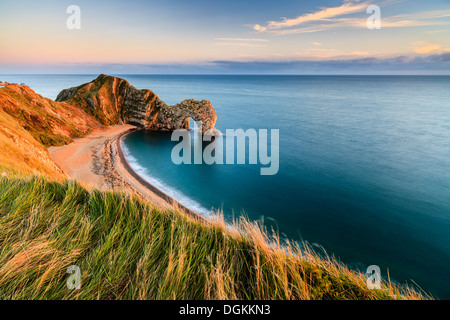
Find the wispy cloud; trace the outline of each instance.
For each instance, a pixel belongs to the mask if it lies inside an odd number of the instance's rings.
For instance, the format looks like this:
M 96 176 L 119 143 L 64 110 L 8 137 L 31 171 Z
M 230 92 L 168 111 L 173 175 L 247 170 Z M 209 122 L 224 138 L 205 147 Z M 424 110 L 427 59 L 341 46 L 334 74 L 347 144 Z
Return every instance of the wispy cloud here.
M 284 18 L 280 21 L 270 21 L 264 26 L 258 24 L 250 26 L 254 31 L 261 33 L 268 33 L 278 35 L 283 35 L 307 33 L 339 29 L 340 28 L 366 28 L 367 24 L 367 14 L 360 16 L 344 17 L 352 14 L 366 12 L 367 7 L 372 3 L 368 1 L 362 2 L 354 0 L 345 1 L 341 6 L 328 8 L 322 8 L 315 12 L 301 15 L 293 19 Z M 382 17 L 381 28 L 419 27 L 417 26 L 441 26 L 450 24 L 450 8 L 448 9 L 415 13 L 394 15 L 389 17 Z M 393 2 L 389 0 L 386 5 Z
M 254 42 L 267 42 L 270 40 L 265 39 L 247 38 L 215 38 L 215 40 L 220 41 L 237 41 Z
M 433 34 L 445 32 L 448 32 L 448 30 L 433 30 L 429 31 L 425 31 L 422 33 L 429 34 Z
M 366 57 L 370 56 L 369 52 L 363 51 L 359 51 L 355 50 L 346 52 L 331 48 L 314 47 L 306 50 L 295 52 L 297 53 L 284 55 L 282 57 L 285 61 L 292 60 L 317 61 L 332 60 L 348 60 Z M 267 57 L 267 59 L 273 61 L 273 57 Z
M 264 45 L 252 43 L 238 42 L 221 42 L 219 43 L 214 43 L 214 45 L 219 46 L 232 46 L 249 47 L 261 47 Z
M 429 11 L 410 14 L 402 14 L 389 17 L 383 18 L 382 23 L 382 27 L 386 28 L 391 27 L 410 27 L 423 26 L 442 25 L 446 25 L 450 24 L 450 19 L 447 18 L 450 17 L 450 7 L 449 9 Z
M 268 32 L 276 30 L 294 27 L 302 25 L 309 23 L 328 20 L 337 17 L 354 13 L 361 12 L 367 9 L 369 2 L 363 2 L 345 1 L 342 5 L 337 7 L 323 8 L 318 11 L 312 13 L 304 14 L 292 19 L 284 18 L 280 21 L 268 21 L 265 27 L 258 24 L 251 26 L 255 31 L 262 32 Z
M 282 74 L 387 74 L 441 74 L 450 75 L 450 52 L 439 54 L 425 55 L 416 57 L 408 56 L 401 56 L 389 58 L 378 58 L 369 56 L 363 57 L 363 53 L 359 54 L 355 52 L 355 58 L 351 59 L 339 59 L 336 57 L 325 60 L 316 61 L 297 59 L 282 61 L 255 60 L 251 61 L 213 61 L 212 63 L 225 72 L 229 70 L 238 70 L 245 73 Z
M 425 55 L 433 53 L 439 53 L 450 52 L 450 48 L 446 48 L 442 47 L 442 45 L 425 41 L 419 41 L 412 43 L 414 47 L 414 51 L 419 54 Z
M 249 47 L 263 47 L 262 43 L 268 42 L 270 40 L 258 38 L 215 38 L 216 41 L 224 41 L 222 42 L 218 42 L 214 43 L 214 45 L 219 46 L 230 46 Z

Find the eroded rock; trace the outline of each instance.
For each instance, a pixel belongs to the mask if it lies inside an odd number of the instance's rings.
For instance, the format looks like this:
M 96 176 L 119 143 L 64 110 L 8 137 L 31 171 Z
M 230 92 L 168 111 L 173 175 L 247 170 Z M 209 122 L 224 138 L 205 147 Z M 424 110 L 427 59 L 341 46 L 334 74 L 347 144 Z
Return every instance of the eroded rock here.
M 96 79 L 89 83 L 76 87 L 63 90 L 58 96 L 56 101 L 65 101 L 80 107 L 93 115 L 105 125 L 110 125 L 122 123 L 128 123 L 137 125 L 150 130 L 165 131 L 172 131 L 178 129 L 189 129 L 189 116 L 196 121 L 202 121 L 202 131 L 205 132 L 210 129 L 214 129 L 217 118 L 216 112 L 208 100 L 197 101 L 193 99 L 187 99 L 173 106 L 169 106 L 156 95 L 153 91 L 146 89 L 138 90 L 123 79 L 102 74 Z

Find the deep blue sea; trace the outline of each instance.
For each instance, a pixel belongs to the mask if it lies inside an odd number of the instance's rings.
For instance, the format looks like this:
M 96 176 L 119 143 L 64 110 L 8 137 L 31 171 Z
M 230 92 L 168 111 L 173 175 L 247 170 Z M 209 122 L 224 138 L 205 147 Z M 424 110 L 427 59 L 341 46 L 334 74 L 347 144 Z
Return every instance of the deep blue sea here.
M 174 104 L 189 98 L 211 100 L 218 116 L 216 127 L 223 133 L 227 129 L 279 129 L 279 173 L 272 176 L 260 176 L 261 165 L 174 165 L 171 160 L 171 150 L 178 142 L 172 142 L 169 133 L 138 131 L 127 136 L 123 143 L 129 162 L 139 174 L 187 206 L 205 215 L 213 208 L 222 210 L 227 218 L 244 215 L 253 220 L 264 219 L 265 224 L 289 239 L 306 241 L 319 244 L 344 262 L 363 271 L 370 265 L 379 265 L 383 276 L 402 282 L 412 280 L 437 298 L 450 298 L 450 77 L 416 76 L 207 76 L 121 75 L 138 88 L 150 88 L 168 104 Z M 96 77 L 87 75 L 27 76 L 19 75 L 11 76 L 0 75 L 0 81 L 24 82 L 40 94 L 54 99 L 60 90 L 87 82 Z

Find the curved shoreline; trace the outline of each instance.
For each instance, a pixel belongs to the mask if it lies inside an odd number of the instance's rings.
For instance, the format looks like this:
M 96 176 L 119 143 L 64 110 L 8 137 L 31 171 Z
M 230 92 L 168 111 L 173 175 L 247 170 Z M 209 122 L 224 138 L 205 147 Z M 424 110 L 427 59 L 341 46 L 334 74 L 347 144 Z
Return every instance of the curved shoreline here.
M 135 180 L 144 187 L 152 192 L 172 206 L 175 206 L 179 208 L 190 215 L 195 217 L 204 219 L 204 217 L 198 213 L 188 208 L 173 198 L 162 191 L 158 188 L 151 184 L 134 171 L 126 158 L 121 145 L 123 138 L 127 135 L 131 133 L 142 129 L 135 128 L 126 131 L 113 138 L 114 140 L 116 151 L 117 149 L 118 158 L 122 165 Z
M 93 187 L 103 190 L 118 190 L 133 193 L 163 209 L 175 207 L 198 219 L 207 220 L 204 216 L 188 208 L 147 181 L 134 171 L 126 158 L 121 146 L 122 139 L 130 133 L 141 129 L 132 125 L 116 125 L 98 129 L 82 138 L 76 139 L 71 144 L 59 147 L 52 147 L 48 148 L 50 156 L 57 166 L 69 177 L 76 180 L 89 188 Z

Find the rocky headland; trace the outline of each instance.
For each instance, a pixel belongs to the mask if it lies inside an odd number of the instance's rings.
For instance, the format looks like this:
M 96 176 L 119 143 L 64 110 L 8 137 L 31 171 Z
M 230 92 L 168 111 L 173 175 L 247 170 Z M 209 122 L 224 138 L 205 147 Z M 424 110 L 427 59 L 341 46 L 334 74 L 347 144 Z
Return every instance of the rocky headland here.
M 203 133 L 210 129 L 214 130 L 217 117 L 216 112 L 208 100 L 197 101 L 193 99 L 187 99 L 173 106 L 169 106 L 163 101 L 152 91 L 148 89 L 144 89 L 138 90 L 123 79 L 102 74 L 92 82 L 68 89 L 63 90 L 57 97 L 56 101 L 63 102 L 78 106 L 96 118 L 104 125 L 125 124 L 132 124 L 149 130 L 164 131 L 171 131 L 179 129 L 189 129 L 189 116 L 196 121 L 202 121 L 202 129 Z

